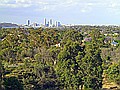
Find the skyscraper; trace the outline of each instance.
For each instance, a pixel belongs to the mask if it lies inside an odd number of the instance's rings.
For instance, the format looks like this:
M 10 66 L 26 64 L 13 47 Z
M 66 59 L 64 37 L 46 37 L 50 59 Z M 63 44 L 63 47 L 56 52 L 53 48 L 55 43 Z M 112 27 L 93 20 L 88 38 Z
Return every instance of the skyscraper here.
M 50 23 L 52 26 L 52 19 L 50 19 Z
M 49 27 L 49 20 L 48 23 L 47 22 L 46 26 Z
M 58 27 L 62 26 L 61 25 L 60 21 L 59 23 L 58 21 Z
M 27 20 L 27 24 L 29 27 L 30 23 L 30 20 Z
M 44 20 L 44 26 L 47 26 L 46 19 L 45 17 Z
M 59 22 L 55 21 L 55 27 L 58 27 L 58 23 Z
M 49 23 L 49 27 L 52 27 L 53 26 L 52 21 L 52 19 L 50 19 Z

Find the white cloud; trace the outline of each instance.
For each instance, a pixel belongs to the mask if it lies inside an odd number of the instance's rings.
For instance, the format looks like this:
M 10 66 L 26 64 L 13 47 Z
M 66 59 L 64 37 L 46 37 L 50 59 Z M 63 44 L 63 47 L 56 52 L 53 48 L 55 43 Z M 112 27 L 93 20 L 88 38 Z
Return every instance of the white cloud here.
M 76 8 L 76 7 L 80 9 L 80 11 L 86 13 L 84 12 L 89 12 L 97 8 L 102 9 L 100 8 L 105 9 L 111 12 L 116 12 L 116 13 L 120 12 L 120 0 L 0 0 L 0 7 L 4 7 L 2 8 L 7 7 L 15 8 L 30 7 L 34 6 L 37 7 L 33 9 L 43 11 L 45 10 L 46 12 L 47 10 L 52 11 L 58 9 Z
M 4 6 L 13 8 L 24 7 L 29 7 L 31 5 L 26 4 L 22 5 L 24 4 L 16 4 L 18 5 L 14 4 L 0 4 L 0 6 L 3 6 L 4 8 Z
M 29 0 L 0 0 L 0 7 L 4 7 L 2 8 L 7 7 L 14 8 L 23 7 L 27 7 L 31 6 L 31 3 L 26 3 L 26 1 L 31 1 Z
M 81 12 L 86 13 L 84 12 L 88 12 L 84 9 L 81 9 Z
M 31 4 L 32 2 L 32 0 L 17 0 L 15 1 L 17 5 L 17 3 L 20 3 L 27 4 Z
M 0 3 L 6 3 L 10 2 L 10 0 L 0 0 Z
M 107 3 L 107 8 L 106 9 L 112 14 L 119 15 L 120 13 L 120 0 L 110 0 L 109 3 L 108 5 Z

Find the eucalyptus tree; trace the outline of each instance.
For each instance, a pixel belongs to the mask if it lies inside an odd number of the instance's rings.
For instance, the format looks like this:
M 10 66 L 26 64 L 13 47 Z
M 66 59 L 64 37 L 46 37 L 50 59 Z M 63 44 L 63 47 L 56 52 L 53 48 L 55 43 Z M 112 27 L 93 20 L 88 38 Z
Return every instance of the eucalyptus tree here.
M 56 71 L 58 75 L 58 78 L 61 83 L 61 85 L 63 85 L 65 89 L 78 90 L 80 85 L 81 85 L 81 77 L 79 73 L 80 72 L 79 67 L 78 61 L 77 61 L 76 57 L 78 54 L 78 52 L 82 52 L 82 49 L 78 42 L 76 42 L 68 41 L 65 45 L 63 49 L 62 49 L 58 55 L 58 59 L 59 61 L 57 63 Z

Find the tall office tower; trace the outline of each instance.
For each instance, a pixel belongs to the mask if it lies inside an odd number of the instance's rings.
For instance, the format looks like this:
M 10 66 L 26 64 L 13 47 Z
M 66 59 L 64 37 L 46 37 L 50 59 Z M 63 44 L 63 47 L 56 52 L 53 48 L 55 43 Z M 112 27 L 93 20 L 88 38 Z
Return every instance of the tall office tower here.
M 58 27 L 58 23 L 59 22 L 55 21 L 55 27 Z
M 27 20 L 27 24 L 29 27 L 30 23 L 30 20 Z
M 60 21 L 59 23 L 58 21 L 58 27 L 62 26 L 61 25 Z
M 44 25 L 47 26 L 46 19 L 45 17 L 44 20 Z
M 49 20 L 47 25 L 46 23 L 47 28 L 48 27 L 50 26 Z
M 50 19 L 49 23 L 49 27 L 50 27 L 54 26 L 52 24 L 52 19 Z
M 44 26 L 47 26 L 47 23 L 45 22 L 47 22 L 45 17 L 44 19 Z

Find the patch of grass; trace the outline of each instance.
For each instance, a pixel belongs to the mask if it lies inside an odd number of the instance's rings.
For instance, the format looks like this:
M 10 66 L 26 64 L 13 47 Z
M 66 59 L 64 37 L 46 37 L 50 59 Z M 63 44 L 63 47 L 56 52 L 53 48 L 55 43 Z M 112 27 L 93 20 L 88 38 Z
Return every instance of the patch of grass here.
M 119 43 L 120 46 L 120 40 L 114 40 Z
M 90 44 L 90 42 L 85 42 L 85 44 Z

